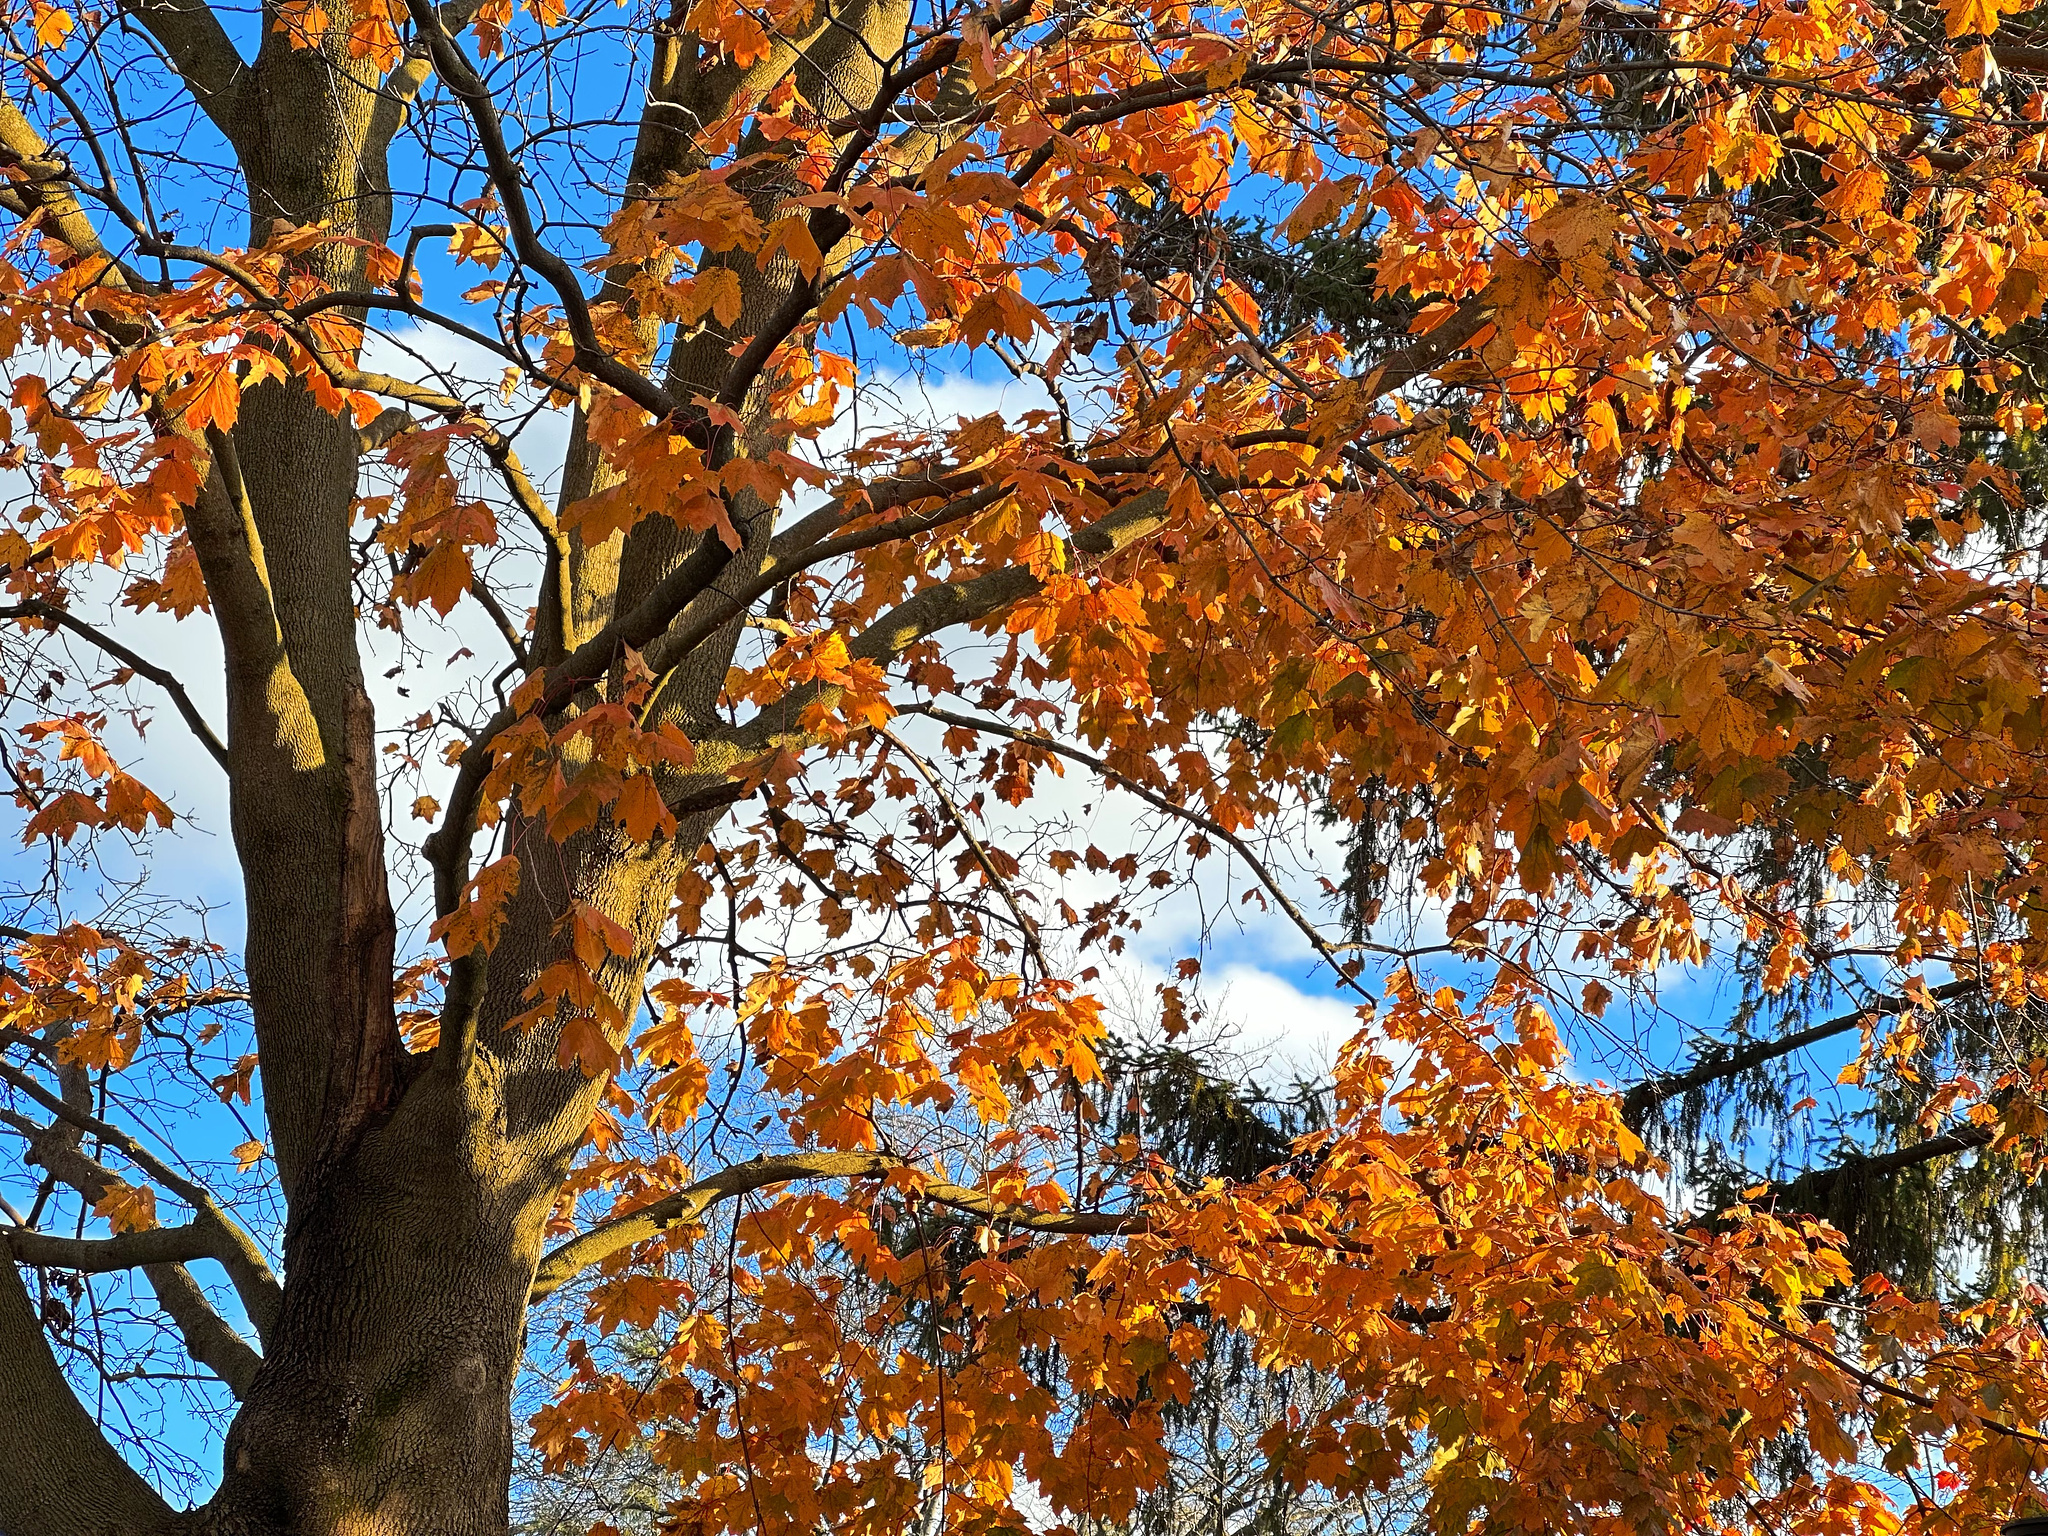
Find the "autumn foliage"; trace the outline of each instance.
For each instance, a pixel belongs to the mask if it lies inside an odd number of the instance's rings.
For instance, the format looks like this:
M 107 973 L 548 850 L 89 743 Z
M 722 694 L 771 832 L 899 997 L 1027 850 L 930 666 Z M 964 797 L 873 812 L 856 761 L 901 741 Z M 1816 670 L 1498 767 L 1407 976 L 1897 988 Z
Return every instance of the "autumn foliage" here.
M 269 0 L 258 15 L 157 0 L 92 10 L 11 6 L 0 121 L 6 743 L 21 842 L 0 983 L 0 1191 L 0 1529 L 25 1532 L 502 1533 L 518 1442 L 546 1479 L 633 1448 L 656 1470 L 662 1531 L 869 1534 L 1131 1528 L 1219 1351 L 1337 1385 L 1251 1436 L 1278 1485 L 1403 1506 L 1429 1532 L 1978 1533 L 2038 1500 L 2048 1469 L 2048 1344 L 2028 1277 L 1963 1254 L 1958 1284 L 1905 1289 L 1778 1181 L 1707 1201 L 1642 1140 L 1640 1115 L 1572 1055 L 1679 978 L 1741 974 L 1764 1000 L 1853 979 L 1897 999 L 1855 1015 L 1845 1083 L 1875 1100 L 1911 1089 L 1914 1133 L 1857 1175 L 1982 1156 L 2031 1179 L 2048 1087 L 2048 620 L 2038 582 L 2048 249 L 2048 33 L 1994 0 L 1349 5 L 779 0 L 568 9 L 554 0 Z M 1322 1127 L 1259 1171 L 1179 1167 L 1115 1116 L 1113 988 L 1155 903 L 1223 881 L 1359 1006 Z M 152 1378 L 107 1363 L 166 1325 L 226 1434 L 191 1512 L 124 1402 Z M 1217 232 L 1253 213 L 1271 250 L 1339 252 L 1379 341 L 1253 283 Z M 1398 853 L 1341 928 L 1271 839 L 1313 817 Z M 222 771 L 245 930 L 222 934 L 181 867 L 193 775 Z M 1027 405 L 977 414 L 912 408 L 921 373 L 1009 370 Z M 1994 1043 L 1965 1062 L 1928 1042 L 1957 988 L 1994 1010 Z M 1200 1011 L 1202 954 L 1140 984 L 1169 1037 Z M 1127 807 L 1139 830 L 1099 847 L 1076 800 Z M 1412 879 L 1420 926 L 1391 934 L 1386 869 Z M 1162 219 L 1196 232 L 1173 262 L 1143 255 Z

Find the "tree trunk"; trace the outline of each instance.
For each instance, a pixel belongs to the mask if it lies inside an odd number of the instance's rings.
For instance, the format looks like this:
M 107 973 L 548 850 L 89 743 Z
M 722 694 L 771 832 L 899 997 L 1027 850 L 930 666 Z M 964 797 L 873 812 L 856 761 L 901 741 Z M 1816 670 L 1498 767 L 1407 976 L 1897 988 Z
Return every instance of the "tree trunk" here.
M 438 1067 L 413 1087 L 400 1111 L 365 1137 L 294 1218 L 286 1242 L 288 1279 L 281 1316 L 254 1385 L 226 1440 L 224 1481 L 195 1528 L 222 1536 L 501 1536 L 508 1526 L 513 1434 L 509 1405 L 524 1341 L 527 1298 L 555 1188 L 550 1176 L 525 1173 L 503 1134 L 503 1114 L 491 1112 L 498 1076 L 481 1053 L 466 1085 Z

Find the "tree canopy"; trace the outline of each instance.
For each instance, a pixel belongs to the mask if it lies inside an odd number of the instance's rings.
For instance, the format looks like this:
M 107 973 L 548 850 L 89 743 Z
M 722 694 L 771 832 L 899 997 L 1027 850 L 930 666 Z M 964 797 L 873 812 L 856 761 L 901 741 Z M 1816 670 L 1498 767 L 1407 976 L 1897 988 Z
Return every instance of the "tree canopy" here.
M 18 814 L 0 976 L 0 1530 L 11 1536 L 494 1536 L 524 1444 L 543 1478 L 636 1446 L 635 1517 L 678 1534 L 1119 1531 L 1287 1529 L 1290 1508 L 1373 1508 L 1401 1532 L 1975 1533 L 2040 1502 L 2048 1456 L 2037 1173 L 2048 1062 L 2048 624 L 2041 592 L 2042 309 L 2048 302 L 2048 30 L 1993 0 L 1451 3 L 447 0 L 121 0 L 101 11 L 11 0 L 0 78 L 4 768 Z M 1143 925 L 1175 899 L 1267 912 L 1358 1014 L 1326 1085 L 1265 1101 L 1193 1054 L 1207 949 L 1137 967 Z M 238 880 L 225 927 L 186 825 L 218 796 Z M 1840 1082 L 1788 1104 L 1784 1063 L 1827 1048 Z M 1000 369 L 1024 406 L 947 410 Z

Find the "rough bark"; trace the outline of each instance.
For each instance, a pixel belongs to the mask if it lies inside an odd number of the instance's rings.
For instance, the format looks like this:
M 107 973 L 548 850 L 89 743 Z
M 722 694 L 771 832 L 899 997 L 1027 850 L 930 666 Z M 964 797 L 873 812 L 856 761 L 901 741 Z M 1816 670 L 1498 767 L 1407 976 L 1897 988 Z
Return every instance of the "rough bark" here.
M 508 1404 L 524 1338 L 525 1299 L 554 1187 L 503 1136 L 499 1071 L 481 1055 L 464 1082 L 445 1069 L 417 1083 L 397 1113 L 368 1133 L 324 1176 L 312 1203 L 295 1212 L 287 1244 L 287 1286 L 275 1340 L 227 1440 L 224 1484 L 202 1519 L 203 1530 L 237 1535 L 428 1532 L 483 1536 L 507 1528 L 512 1432 Z
M 524 1301 L 554 1185 L 503 1138 L 502 1072 L 486 1057 L 463 1073 L 421 1074 L 404 1097 L 391 987 L 395 925 L 388 891 L 373 717 L 357 647 L 349 533 L 361 451 L 356 431 L 295 384 L 268 384 L 247 392 L 230 441 L 216 444 L 215 537 L 198 543 L 211 584 L 242 574 L 261 599 L 221 623 L 229 673 L 231 805 L 248 915 L 245 956 L 268 1110 L 289 1210 L 283 1300 L 227 1443 L 223 1483 L 194 1528 L 240 1536 L 358 1532 L 498 1533 L 506 1528 L 511 1441 L 509 1398 L 523 1334 Z M 295 49 L 273 32 L 237 89 L 232 126 L 249 184 L 251 231 L 330 218 L 382 240 L 390 219 L 372 85 L 341 48 Z M 360 286 L 348 251 L 323 255 L 321 277 L 337 288 Z

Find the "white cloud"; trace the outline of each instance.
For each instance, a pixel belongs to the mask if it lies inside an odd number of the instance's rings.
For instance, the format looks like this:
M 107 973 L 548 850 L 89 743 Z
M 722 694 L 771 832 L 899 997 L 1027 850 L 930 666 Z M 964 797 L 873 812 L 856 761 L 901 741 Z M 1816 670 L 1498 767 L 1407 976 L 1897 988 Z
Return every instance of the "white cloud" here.
M 1334 1066 L 1340 1047 L 1361 1029 L 1357 1003 L 1336 996 L 1307 993 L 1284 977 L 1242 962 L 1223 966 L 1210 981 L 1213 1015 L 1235 1031 L 1234 1047 L 1253 1061 L 1270 1061 L 1276 1071 L 1310 1077 L 1326 1073 Z

